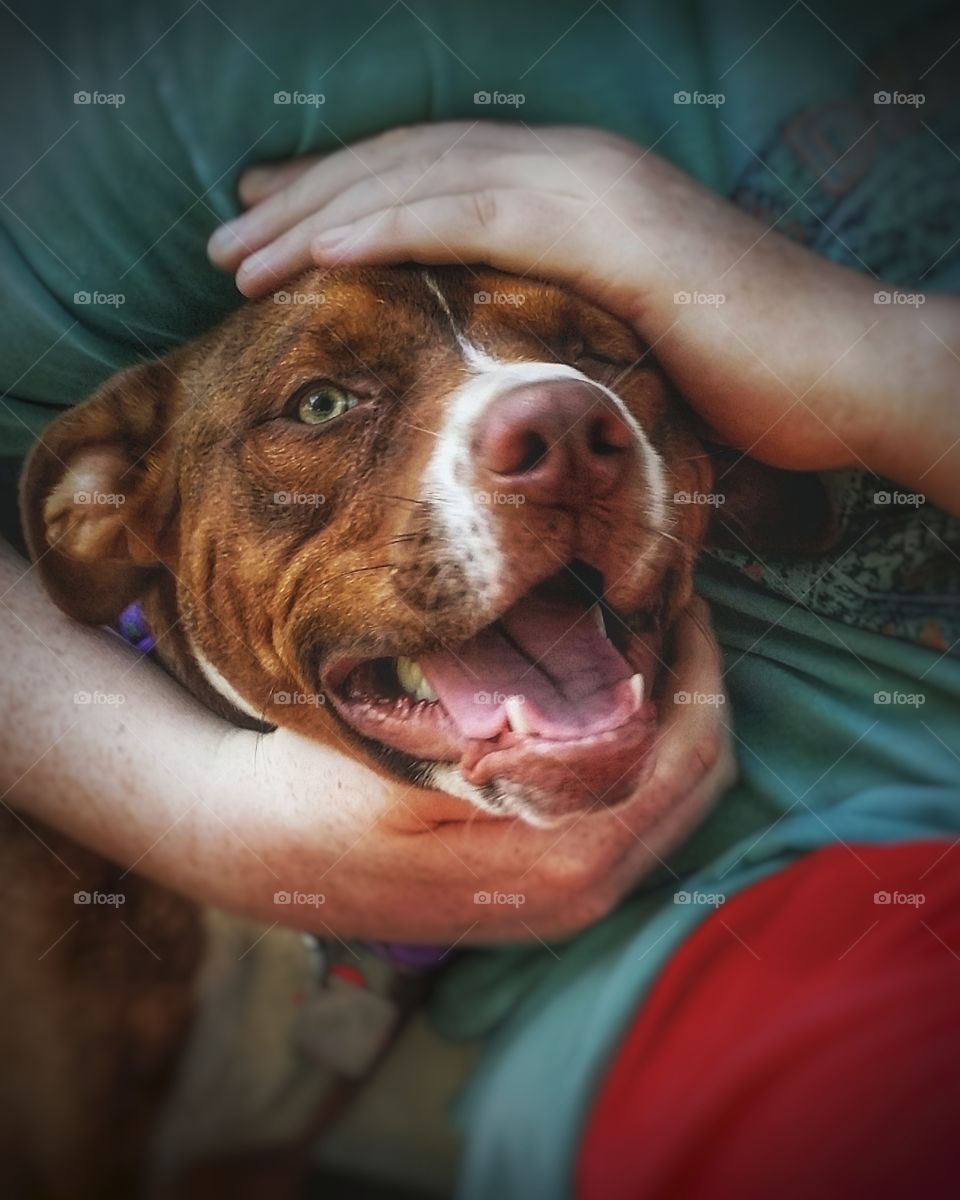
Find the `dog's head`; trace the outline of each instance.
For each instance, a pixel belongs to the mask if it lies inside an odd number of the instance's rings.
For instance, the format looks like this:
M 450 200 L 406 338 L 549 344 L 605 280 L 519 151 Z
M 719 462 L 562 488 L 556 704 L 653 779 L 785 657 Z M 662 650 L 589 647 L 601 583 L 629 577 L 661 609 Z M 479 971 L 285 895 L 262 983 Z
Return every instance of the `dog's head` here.
M 24 523 L 42 577 L 58 605 L 84 622 L 107 623 L 135 598 L 143 602 L 167 667 L 206 702 L 237 721 L 289 726 L 313 738 L 347 745 L 406 779 L 467 798 L 485 809 L 542 820 L 628 796 L 648 765 L 673 624 L 691 596 L 693 567 L 714 508 L 689 501 L 712 492 L 713 464 L 649 352 L 621 322 L 561 289 L 481 270 L 399 268 L 307 274 L 284 292 L 243 308 L 214 332 L 163 359 L 126 371 L 51 426 L 29 460 L 22 491 Z

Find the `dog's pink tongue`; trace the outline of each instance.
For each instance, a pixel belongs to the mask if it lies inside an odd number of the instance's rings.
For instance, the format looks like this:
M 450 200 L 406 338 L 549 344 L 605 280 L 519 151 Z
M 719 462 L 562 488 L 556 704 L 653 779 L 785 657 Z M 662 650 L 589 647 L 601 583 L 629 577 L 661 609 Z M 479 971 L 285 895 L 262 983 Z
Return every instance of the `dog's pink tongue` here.
M 631 669 L 576 598 L 531 593 L 498 621 L 452 652 L 440 651 L 419 657 L 421 670 L 463 736 L 475 739 L 492 739 L 511 725 L 516 731 L 555 739 L 574 738 L 611 729 L 623 724 L 639 707 L 639 697 L 630 683 Z

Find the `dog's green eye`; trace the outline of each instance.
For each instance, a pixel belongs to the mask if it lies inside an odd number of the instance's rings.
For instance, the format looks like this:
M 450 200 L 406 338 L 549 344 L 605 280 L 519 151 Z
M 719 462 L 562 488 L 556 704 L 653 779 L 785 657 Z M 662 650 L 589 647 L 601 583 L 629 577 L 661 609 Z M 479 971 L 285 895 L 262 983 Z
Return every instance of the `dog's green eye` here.
M 302 394 L 298 404 L 297 412 L 300 422 L 311 425 L 320 425 L 335 419 L 353 408 L 358 402 L 356 397 L 334 385 L 318 385 L 307 388 Z

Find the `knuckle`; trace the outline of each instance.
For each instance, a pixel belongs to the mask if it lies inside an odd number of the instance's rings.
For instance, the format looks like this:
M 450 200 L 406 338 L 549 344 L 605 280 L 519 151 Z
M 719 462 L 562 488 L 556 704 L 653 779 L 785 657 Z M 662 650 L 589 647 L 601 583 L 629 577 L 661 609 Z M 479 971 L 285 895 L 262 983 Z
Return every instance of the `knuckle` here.
M 552 855 L 544 864 L 547 883 L 551 890 L 561 894 L 563 898 L 590 897 L 601 889 L 607 878 L 609 865 L 606 855 L 561 853 Z
M 406 125 L 399 125 L 383 131 L 374 137 L 371 144 L 375 147 L 389 149 L 406 142 L 417 126 L 410 124 Z
M 494 232 L 498 227 L 502 218 L 502 204 L 501 199 L 496 192 L 490 189 L 481 189 L 472 195 L 469 201 L 472 207 L 472 216 L 481 229 L 487 232 Z
M 283 186 L 265 201 L 264 210 L 270 219 L 287 226 L 301 216 L 301 207 L 305 197 L 309 196 L 313 182 L 310 171 L 291 185 Z
M 724 740 L 719 729 L 715 728 L 699 738 L 694 751 L 702 773 L 709 774 L 719 763 L 724 747 Z
M 617 176 L 623 171 L 625 159 L 623 148 L 606 142 L 600 142 L 585 151 L 583 166 L 584 171 L 595 177 L 604 178 L 608 176 Z
M 406 212 L 402 205 L 393 204 L 371 217 L 368 226 L 367 232 L 376 236 L 378 240 L 385 242 L 394 242 L 402 239 L 407 230 L 408 221 Z
M 609 130 L 598 130 L 592 144 L 604 151 L 621 157 L 626 153 L 636 153 L 639 145 L 625 136 Z

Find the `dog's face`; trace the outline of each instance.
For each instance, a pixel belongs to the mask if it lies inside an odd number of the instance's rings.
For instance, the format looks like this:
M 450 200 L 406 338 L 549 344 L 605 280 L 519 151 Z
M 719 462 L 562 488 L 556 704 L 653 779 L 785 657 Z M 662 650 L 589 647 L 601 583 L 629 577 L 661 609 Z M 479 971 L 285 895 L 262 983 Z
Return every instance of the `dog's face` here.
M 644 347 L 621 322 L 558 288 L 484 271 L 400 269 L 308 273 L 285 293 L 245 307 L 214 332 L 163 360 L 121 375 L 50 429 L 29 464 L 22 494 L 28 537 L 55 600 L 82 620 L 108 621 L 135 597 L 143 601 L 168 667 L 209 704 L 328 742 L 342 742 L 403 778 L 467 798 L 485 809 L 542 821 L 628 796 L 648 766 L 672 624 L 687 603 L 710 508 L 679 499 L 711 491 L 712 468 L 675 397 Z

